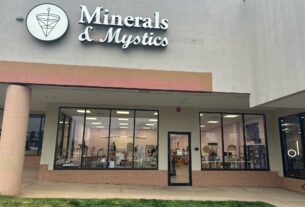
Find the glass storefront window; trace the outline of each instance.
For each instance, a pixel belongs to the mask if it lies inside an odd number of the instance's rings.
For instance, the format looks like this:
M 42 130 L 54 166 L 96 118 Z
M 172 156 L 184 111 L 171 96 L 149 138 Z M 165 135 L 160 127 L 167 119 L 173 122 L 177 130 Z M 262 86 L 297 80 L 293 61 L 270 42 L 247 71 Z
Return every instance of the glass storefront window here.
M 45 119 L 44 115 L 30 115 L 29 120 L 28 128 L 27 133 L 26 144 L 25 151 L 25 155 L 40 155 L 41 151 L 42 142 L 43 136 L 44 125 Z
M 262 115 L 244 115 L 245 129 L 246 151 L 247 158 L 248 169 L 266 169 L 268 168 L 267 161 L 268 163 L 267 156 L 265 129 L 264 116 Z
M 304 143 L 305 140 L 304 135 L 305 124 L 304 117 L 305 114 L 297 114 L 281 118 L 280 119 L 280 130 L 282 142 L 282 150 L 284 161 L 284 172 L 285 176 L 292 177 L 301 178 L 305 178 L 305 166 Z
M 25 150 L 25 155 L 40 155 L 41 153 L 42 144 L 44 129 L 45 117 L 46 116 L 42 115 L 31 114 L 29 117 L 29 121 L 28 125 L 26 141 Z M 0 109 L 0 140 L 1 138 L 2 127 L 3 115 L 3 109 Z
M 228 169 L 245 169 L 245 162 L 246 162 L 244 154 L 244 142 L 242 114 L 223 114 L 223 127 L 224 147 L 224 156 L 225 168 Z
M 83 168 L 108 168 L 107 162 L 108 158 L 108 144 L 110 117 L 110 110 L 106 110 L 90 109 L 86 116 L 86 123 L 84 141 L 84 146 L 82 155 L 83 157 Z
M 134 111 L 126 110 L 112 110 L 111 119 L 111 124 L 109 152 L 109 168 L 133 168 L 133 155 L 134 121 Z
M 56 148 L 56 152 L 55 163 L 56 167 L 61 168 L 81 168 L 81 161 L 82 152 L 86 150 L 86 147 L 83 142 L 84 123 L 85 117 L 85 109 L 77 109 L 79 108 L 71 109 L 65 109 L 60 109 L 60 116 L 58 126 L 58 130 Z M 89 113 L 91 111 L 86 111 Z
M 205 169 L 222 169 L 223 167 L 223 162 L 222 143 L 221 120 L 221 114 L 215 113 L 201 113 L 200 116 L 200 121 L 201 143 L 201 152 L 202 156 L 201 158 L 202 168 Z
M 157 168 L 157 156 L 158 152 L 157 148 L 158 126 L 158 111 L 136 111 L 135 135 L 134 148 L 134 168 Z
M 144 168 L 157 169 L 157 162 L 158 152 L 157 148 L 158 136 L 158 111 L 130 110 L 98 109 L 88 108 L 84 109 L 72 108 L 61 108 L 60 111 L 56 149 L 55 168 L 77 168 L 92 169 L 115 168 L 121 169 L 130 168 Z
M 267 147 L 265 131 L 265 120 L 264 115 L 254 114 L 216 113 L 200 113 L 200 125 L 201 147 L 201 163 L 202 169 L 232 169 L 239 170 L 246 169 L 267 170 L 269 165 L 268 160 Z

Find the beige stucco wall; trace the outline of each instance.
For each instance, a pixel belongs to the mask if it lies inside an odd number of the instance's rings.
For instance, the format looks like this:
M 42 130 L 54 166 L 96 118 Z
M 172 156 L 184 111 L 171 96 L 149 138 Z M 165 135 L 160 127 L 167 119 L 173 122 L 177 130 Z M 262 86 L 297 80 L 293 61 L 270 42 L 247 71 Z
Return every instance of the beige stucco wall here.
M 305 1 L 301 0 L 247 0 L 244 8 L 247 13 L 246 20 L 249 33 L 247 38 L 251 52 L 250 63 L 250 93 L 251 91 L 250 102 L 251 106 L 255 106 L 302 91 L 305 89 L 304 74 L 305 55 L 304 51 L 305 45 L 305 29 L 304 25 L 305 5 Z
M 275 114 L 273 113 L 267 113 L 266 116 L 266 126 L 267 130 L 268 146 L 269 156 L 270 170 L 273 171 L 277 171 L 281 177 L 282 176 L 283 176 L 282 158 L 281 153 L 281 149 L 279 132 L 277 118 Z
M 195 151 L 195 147 L 201 148 L 200 147 L 199 122 L 199 114 L 198 110 L 194 109 L 183 109 L 180 113 L 176 112 L 176 108 L 161 108 L 160 111 L 160 123 L 159 146 L 159 152 L 160 150 L 159 159 L 159 170 L 167 170 L 168 163 L 168 151 L 167 153 L 168 145 L 168 131 L 187 132 L 191 132 L 191 138 L 192 160 L 192 171 L 201 170 L 200 161 L 200 151 Z
M 40 164 L 46 164 L 48 165 L 48 169 L 51 170 L 53 169 L 54 156 L 57 130 L 58 114 L 58 106 L 55 104 L 48 104 L 47 106 L 45 123 L 45 127 L 44 131 L 42 148 L 41 155 L 41 159 Z
M 43 63 L 87 66 L 114 67 L 174 71 L 211 72 L 213 80 L 213 91 L 222 92 L 228 92 L 251 93 L 250 103 L 253 107 L 262 104 L 300 92 L 304 91 L 305 87 L 303 67 L 305 63 L 304 53 L 305 43 L 304 27 L 305 1 L 299 0 L 216 0 L 192 0 L 188 1 L 176 0 L 174 4 L 169 0 L 132 0 L 128 1 L 120 0 L 115 1 L 107 0 L 102 2 L 92 1 L 68 0 L 64 1 L 52 0 L 48 2 L 57 4 L 66 10 L 70 20 L 69 31 L 63 39 L 50 44 L 46 44 L 35 39 L 29 34 L 26 28 L 25 21 L 16 21 L 16 17 L 25 17 L 29 10 L 40 3 L 45 3 L 41 0 L 15 1 L 3 0 L 4 6 L 0 8 L 1 30 L 5 31 L 0 34 L 2 42 L 0 49 L 0 60 L 8 61 L 38 62 Z M 154 11 L 160 11 L 161 17 L 169 19 L 169 29 L 165 34 L 169 40 L 169 46 L 163 50 L 151 50 L 151 48 L 130 48 L 127 52 L 116 46 L 94 45 L 89 47 L 78 42 L 78 35 L 84 30 L 84 26 L 77 24 L 80 17 L 80 4 L 85 4 L 92 10 L 99 5 L 109 9 L 112 14 L 139 16 L 152 16 Z
M 230 92 L 249 92 L 248 80 L 250 67 L 249 62 L 250 52 L 247 41 L 247 26 L 246 18 L 248 14 L 243 0 L 175 0 L 175 3 L 171 0 L 115 0 L 96 1 L 68 0 L 51 0 L 47 2 L 56 4 L 65 10 L 69 18 L 69 29 L 67 33 L 61 40 L 48 44 L 37 40 L 31 36 L 27 30 L 25 22 L 16 21 L 16 17 L 26 17 L 27 13 L 36 5 L 45 2 L 44 0 L 2 0 L 3 7 L 0 8 L 1 29 L 0 37 L 2 44 L 0 48 L 0 60 L 32 62 L 73 65 L 81 65 L 105 67 L 112 67 L 174 71 L 213 72 L 213 87 L 215 91 Z M 161 17 L 169 19 L 169 29 L 165 32 L 161 32 L 161 36 L 168 36 L 169 44 L 166 49 L 159 49 L 140 47 L 131 47 L 125 51 L 116 45 L 84 44 L 79 43 L 78 37 L 84 30 L 84 26 L 78 23 L 81 14 L 80 5 L 86 5 L 90 11 L 99 6 L 109 9 L 110 13 L 125 16 L 134 16 L 153 17 L 154 12 L 159 11 Z M 132 33 L 135 31 L 124 28 L 127 33 Z M 136 30 L 138 34 L 143 34 L 145 30 Z M 101 32 L 105 33 L 106 28 L 101 27 Z

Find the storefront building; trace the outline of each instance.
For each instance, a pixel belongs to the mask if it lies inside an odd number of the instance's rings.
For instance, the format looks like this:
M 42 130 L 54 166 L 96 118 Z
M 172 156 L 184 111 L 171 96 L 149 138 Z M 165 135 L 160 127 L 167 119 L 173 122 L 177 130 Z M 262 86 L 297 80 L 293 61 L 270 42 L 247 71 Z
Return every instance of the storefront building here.
M 17 195 L 20 191 L 21 178 L 24 167 L 39 167 L 39 181 L 160 186 L 182 185 L 202 187 L 228 186 L 247 187 L 278 187 L 305 193 L 305 111 L 304 52 L 305 28 L 302 20 L 305 14 L 305 3 L 286 0 L 233 0 L 175 1 L 175 5 L 168 0 L 146 1 L 71 1 L 13 1 L 5 0 L 0 13 L 1 44 L 0 51 L 0 194 Z

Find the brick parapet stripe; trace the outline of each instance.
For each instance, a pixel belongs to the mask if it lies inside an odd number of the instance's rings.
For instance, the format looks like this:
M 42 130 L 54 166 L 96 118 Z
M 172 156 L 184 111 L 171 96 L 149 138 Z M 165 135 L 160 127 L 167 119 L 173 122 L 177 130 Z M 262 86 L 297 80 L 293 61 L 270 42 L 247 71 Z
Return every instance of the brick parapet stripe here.
M 175 71 L 151 70 L 119 68 L 83 66 L 75 65 L 66 65 L 50 64 L 36 63 L 20 62 L 0 61 L 0 83 L 10 83 L 31 84 L 48 85 L 71 86 L 96 87 L 107 88 L 138 89 L 156 90 L 177 91 L 204 92 L 212 92 L 212 73 L 187 72 Z

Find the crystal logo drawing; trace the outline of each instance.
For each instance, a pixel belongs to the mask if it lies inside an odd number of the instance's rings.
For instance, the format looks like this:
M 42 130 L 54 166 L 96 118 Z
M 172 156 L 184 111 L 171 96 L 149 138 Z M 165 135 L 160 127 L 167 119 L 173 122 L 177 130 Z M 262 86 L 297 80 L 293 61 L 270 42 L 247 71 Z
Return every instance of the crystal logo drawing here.
M 50 13 L 51 8 L 48 8 L 47 11 L 47 13 L 41 13 L 36 15 L 36 18 L 41 28 L 43 33 L 44 33 L 45 37 L 49 37 L 48 36 L 56 26 L 57 24 L 60 20 L 60 16 L 55 14 Z
M 69 21 L 65 11 L 56 5 L 52 4 L 40 4 L 32 9 L 27 16 L 26 22 L 28 30 L 32 36 L 42 41 L 54 41 L 64 36 L 68 29 Z

